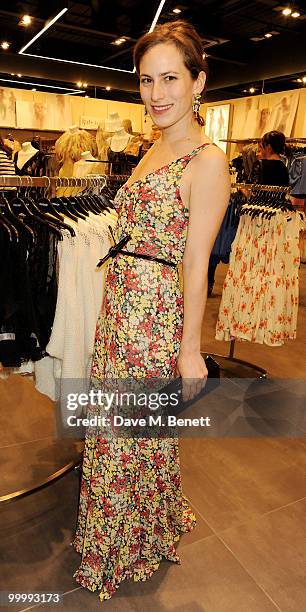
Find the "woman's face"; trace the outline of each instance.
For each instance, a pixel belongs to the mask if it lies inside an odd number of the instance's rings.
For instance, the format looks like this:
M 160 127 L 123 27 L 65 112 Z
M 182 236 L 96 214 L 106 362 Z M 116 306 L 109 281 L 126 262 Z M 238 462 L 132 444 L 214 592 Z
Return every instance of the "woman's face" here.
M 192 116 L 192 110 L 193 94 L 202 92 L 205 82 L 205 73 L 201 71 L 196 81 L 193 80 L 189 71 L 185 65 L 181 54 L 174 44 L 158 44 L 149 50 L 143 57 L 140 64 L 140 92 L 143 102 L 155 125 L 161 129 L 168 127 L 176 123 L 185 117 Z

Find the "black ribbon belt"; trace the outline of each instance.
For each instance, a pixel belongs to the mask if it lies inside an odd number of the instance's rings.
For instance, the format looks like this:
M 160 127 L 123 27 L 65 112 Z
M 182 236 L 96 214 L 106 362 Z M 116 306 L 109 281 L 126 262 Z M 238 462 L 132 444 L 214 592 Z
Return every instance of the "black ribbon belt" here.
M 120 253 L 125 255 L 152 261 L 166 265 L 176 268 L 177 265 L 162 258 L 156 257 L 152 255 L 131 252 L 123 250 L 123 248 L 131 238 L 132 235 L 128 234 L 122 238 L 115 244 L 111 247 L 106 255 L 101 259 L 97 262 L 97 267 L 101 267 L 109 258 L 114 258 Z M 110 231 L 113 238 L 114 239 L 112 228 L 109 226 Z

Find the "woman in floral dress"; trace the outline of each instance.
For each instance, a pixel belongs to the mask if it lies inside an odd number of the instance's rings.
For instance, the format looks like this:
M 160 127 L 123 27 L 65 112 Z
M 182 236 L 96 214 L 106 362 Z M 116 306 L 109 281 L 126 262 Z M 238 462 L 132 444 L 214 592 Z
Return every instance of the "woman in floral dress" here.
M 108 263 L 102 310 L 97 323 L 92 373 L 94 380 L 152 379 L 182 376 L 184 400 L 194 397 L 205 383 L 207 372 L 200 350 L 201 330 L 207 292 L 207 272 L 209 256 L 228 203 L 230 186 L 227 161 L 222 151 L 208 140 L 202 130 L 203 120 L 199 113 L 199 101 L 206 79 L 201 40 L 191 25 L 179 21 L 162 25 L 139 40 L 134 51 L 135 66 L 140 79 L 140 91 L 143 102 L 154 123 L 161 131 L 161 135 L 138 165 L 130 179 L 116 194 L 115 205 L 119 215 L 114 238 L 117 244 L 125 236 L 130 235 L 129 241 Z M 74 547 L 82 556 L 80 565 L 75 574 L 77 582 L 91 591 L 98 591 L 101 601 L 110 598 L 124 579 L 147 580 L 158 567 L 162 559 L 180 562 L 174 545 L 183 532 L 189 531 L 195 526 L 195 517 L 182 493 L 177 438 L 114 436 L 111 429 L 106 434 L 93 435 L 88 431 L 86 437 L 78 519 Z M 183 266 L 184 296 L 180 288 L 179 264 Z

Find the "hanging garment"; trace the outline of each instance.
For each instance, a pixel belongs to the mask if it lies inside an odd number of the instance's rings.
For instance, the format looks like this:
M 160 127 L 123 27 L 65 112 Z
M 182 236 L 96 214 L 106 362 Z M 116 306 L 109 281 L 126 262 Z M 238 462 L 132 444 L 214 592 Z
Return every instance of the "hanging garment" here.
M 36 388 L 55 401 L 61 397 L 61 380 L 66 379 L 78 379 L 82 383 L 89 376 L 93 352 L 95 331 L 97 318 L 101 308 L 104 284 L 105 271 L 96 269 L 96 262 L 102 254 L 106 254 L 111 245 L 108 225 L 115 226 L 118 214 L 105 212 L 99 216 L 90 213 L 86 221 L 79 219 L 77 223 L 68 218 L 64 219 L 74 230 L 75 236 L 71 237 L 67 232 L 63 232 L 63 240 L 58 245 L 58 293 L 51 336 L 46 348 L 47 358 L 42 362 L 35 364 Z
M 18 156 L 18 152 L 15 152 L 14 159 L 16 174 L 22 176 L 41 177 L 46 175 L 46 159 L 44 155 L 41 151 L 37 151 L 30 159 L 26 161 L 24 165 L 19 169 L 17 162 Z
M 124 151 L 120 151 L 116 152 L 109 148 L 108 151 L 108 161 L 110 162 L 111 172 L 117 174 L 130 174 L 132 168 L 129 157 L 132 157 L 126 155 Z
M 216 264 L 221 261 L 224 263 L 228 263 L 232 244 L 235 237 L 239 221 L 239 209 L 245 201 L 245 196 L 239 191 L 231 193 L 230 201 L 213 247 L 212 249 L 211 256 Z
M 131 237 L 125 248 L 131 252 L 164 259 L 174 266 L 118 253 L 108 266 L 102 310 L 97 323 L 92 371 L 94 380 L 117 379 L 169 378 L 174 375 L 179 351 L 183 325 L 183 297 L 180 287 L 177 265 L 182 262 L 187 235 L 188 212 L 178 195 L 183 171 L 192 158 L 205 148 L 202 144 L 191 153 L 121 188 L 117 194 L 114 204 L 119 214 L 115 235 L 116 243 L 129 233 Z M 82 557 L 81 564 L 75 574 L 78 583 L 92 591 L 100 591 L 100 600 L 109 599 L 124 579 L 145 580 L 158 568 L 162 558 L 178 562 L 175 543 L 183 532 L 191 530 L 195 524 L 195 517 L 182 493 L 177 438 L 154 439 L 118 438 L 109 429 L 106 436 L 86 435 L 77 530 L 73 544 Z
M 279 160 L 262 159 L 257 161 L 254 165 L 250 177 L 250 182 L 257 183 L 262 185 L 279 186 L 289 186 L 289 175 L 288 170 L 283 161 Z
M 299 245 L 300 215 L 294 212 L 276 212 L 270 219 L 259 215 L 254 218 L 246 214 L 241 217 L 235 239 L 233 243 L 228 270 L 224 283 L 216 330 L 216 339 L 228 341 L 232 339 L 245 340 L 271 346 L 280 346 L 287 340 L 296 338 L 299 281 L 298 274 L 300 259 Z
M 0 175 L 15 175 L 15 169 L 13 161 L 9 157 L 7 153 L 4 150 L 0 149 Z
M 306 155 L 296 157 L 292 162 L 290 166 L 289 175 L 291 190 L 291 195 L 302 199 L 306 198 Z
M 42 358 L 51 332 L 55 308 L 57 291 L 56 274 L 56 260 L 57 238 L 47 227 L 41 224 L 33 217 L 28 217 L 26 222 L 35 235 L 35 242 L 31 241 L 26 231 L 18 226 L 18 241 L 9 242 L 2 229 L 0 233 L 1 266 L 0 283 L 1 302 L 0 317 L 0 361 L 4 367 L 20 367 L 22 363 L 30 360 L 35 361 Z

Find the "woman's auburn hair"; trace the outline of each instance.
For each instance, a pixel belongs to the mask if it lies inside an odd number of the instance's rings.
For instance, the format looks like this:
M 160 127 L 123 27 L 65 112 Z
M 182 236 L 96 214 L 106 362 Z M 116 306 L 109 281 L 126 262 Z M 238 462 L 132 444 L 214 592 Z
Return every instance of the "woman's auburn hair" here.
M 207 64 L 203 56 L 203 50 L 201 38 L 192 25 L 184 20 L 175 20 L 177 21 L 168 22 L 157 26 L 152 32 L 144 34 L 135 45 L 133 54 L 136 73 L 140 76 L 140 63 L 145 54 L 152 48 L 159 44 L 174 44 L 182 55 L 185 66 L 189 71 L 194 81 L 202 70 L 207 74 Z M 203 125 L 204 121 L 200 116 L 196 117 L 199 123 L 199 118 L 203 121 L 199 124 Z

